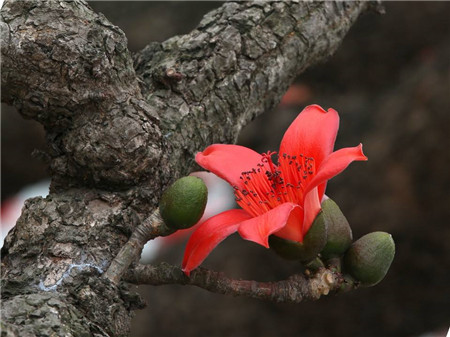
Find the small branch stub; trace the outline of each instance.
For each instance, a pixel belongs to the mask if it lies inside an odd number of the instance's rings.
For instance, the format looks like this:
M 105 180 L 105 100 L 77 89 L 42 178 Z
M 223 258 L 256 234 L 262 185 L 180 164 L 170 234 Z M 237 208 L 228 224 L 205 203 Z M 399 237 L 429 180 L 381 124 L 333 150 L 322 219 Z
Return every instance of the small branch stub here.
M 188 176 L 179 179 L 168 188 L 163 194 L 158 208 L 139 226 L 135 230 L 129 240 L 122 248 L 112 262 L 104 276 L 117 285 L 123 275 L 132 263 L 140 257 L 144 245 L 150 240 L 156 237 L 169 235 L 180 229 L 189 228 L 198 222 L 202 216 L 206 207 L 208 191 L 202 179 L 192 176 Z
M 124 274 L 132 263 L 140 257 L 144 244 L 150 240 L 160 236 L 166 236 L 172 234 L 175 230 L 168 228 L 160 216 L 158 208 L 133 232 L 133 233 L 127 243 L 125 244 L 111 263 L 107 271 L 105 272 L 104 277 L 108 279 L 114 284 L 118 284 Z

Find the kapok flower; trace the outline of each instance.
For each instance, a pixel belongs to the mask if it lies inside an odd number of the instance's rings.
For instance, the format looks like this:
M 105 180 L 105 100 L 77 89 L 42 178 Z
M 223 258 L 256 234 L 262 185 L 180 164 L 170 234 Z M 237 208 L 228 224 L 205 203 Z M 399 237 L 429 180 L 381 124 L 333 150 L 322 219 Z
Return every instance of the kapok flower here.
M 327 181 L 344 170 L 354 160 L 368 160 L 363 153 L 361 144 L 355 147 L 345 148 L 333 152 L 334 145 L 339 125 L 339 114 L 333 109 L 326 111 L 316 104 L 305 108 L 288 128 L 281 142 L 277 163 L 273 162 L 272 157 L 276 152 L 260 154 L 248 148 L 236 145 L 215 144 L 208 147 L 202 152 L 196 154 L 196 163 L 224 179 L 234 188 L 237 203 L 243 209 L 232 209 L 211 217 L 199 226 L 188 241 L 181 268 L 187 275 L 200 264 L 218 244 L 231 234 L 237 231 L 242 238 L 255 242 L 268 248 L 268 237 L 273 234 L 279 237 L 301 243 L 321 208 L 321 201 L 325 192 Z

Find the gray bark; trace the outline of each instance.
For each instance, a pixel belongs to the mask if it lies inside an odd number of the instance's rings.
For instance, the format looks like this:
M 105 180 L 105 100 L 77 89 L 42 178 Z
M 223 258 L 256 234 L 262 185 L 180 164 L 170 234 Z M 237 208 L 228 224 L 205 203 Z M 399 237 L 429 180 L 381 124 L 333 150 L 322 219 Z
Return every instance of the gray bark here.
M 94 13 L 84 1 L 6 1 L 1 11 L 2 101 L 14 105 L 22 116 L 36 120 L 45 126 L 49 148 L 47 155 L 52 176 L 51 195 L 28 200 L 14 230 L 7 237 L 2 253 L 2 336 L 126 336 L 129 330 L 132 310 L 142 306 L 139 298 L 128 291 L 124 283 L 117 287 L 101 276 L 138 224 L 152 212 L 164 187 L 174 179 L 194 169 L 193 154 L 214 142 L 234 142 L 241 128 L 253 118 L 276 104 L 295 76 L 311 65 L 325 59 L 336 50 L 345 34 L 360 14 L 371 6 L 368 2 L 281 3 L 253 2 L 229 3 L 206 15 L 197 28 L 189 34 L 172 38 L 162 43 L 152 43 L 132 57 L 127 49 L 124 33 L 100 14 Z

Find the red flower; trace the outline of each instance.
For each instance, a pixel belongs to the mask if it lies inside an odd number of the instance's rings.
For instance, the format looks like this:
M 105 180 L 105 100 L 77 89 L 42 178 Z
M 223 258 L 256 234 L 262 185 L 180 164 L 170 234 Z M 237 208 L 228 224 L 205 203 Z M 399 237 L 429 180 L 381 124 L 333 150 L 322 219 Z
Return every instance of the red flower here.
M 334 144 L 339 125 L 339 114 L 333 109 L 326 111 L 316 104 L 305 108 L 288 128 L 281 142 L 277 165 L 272 160 L 273 153 L 260 154 L 250 149 L 236 145 L 213 144 L 195 156 L 199 165 L 224 179 L 234 187 L 237 204 L 243 209 L 231 209 L 210 218 L 200 225 L 188 241 L 182 265 L 183 270 L 187 275 L 200 264 L 219 243 L 237 230 L 242 238 L 255 242 L 268 248 L 268 238 L 271 234 L 294 241 L 301 242 L 321 208 L 320 203 L 324 194 L 327 181 L 344 170 L 354 160 L 368 160 L 362 151 L 362 145 L 333 152 Z

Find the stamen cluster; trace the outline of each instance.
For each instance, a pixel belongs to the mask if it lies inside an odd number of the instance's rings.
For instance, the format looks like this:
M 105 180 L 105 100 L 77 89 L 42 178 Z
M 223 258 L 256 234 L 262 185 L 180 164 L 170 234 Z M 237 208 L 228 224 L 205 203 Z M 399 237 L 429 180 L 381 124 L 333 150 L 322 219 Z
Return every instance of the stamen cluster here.
M 261 163 L 257 164 L 257 167 L 249 171 L 242 172 L 240 179 L 244 181 L 245 188 L 240 188 L 234 185 L 236 201 L 239 205 L 250 214 L 254 216 L 260 215 L 286 202 L 291 202 L 297 204 L 302 204 L 305 187 L 309 178 L 315 174 L 315 169 L 314 158 L 301 155 L 297 156 L 293 156 L 283 153 L 278 159 L 278 166 L 273 163 L 272 156 L 277 152 L 268 152 L 262 155 Z

